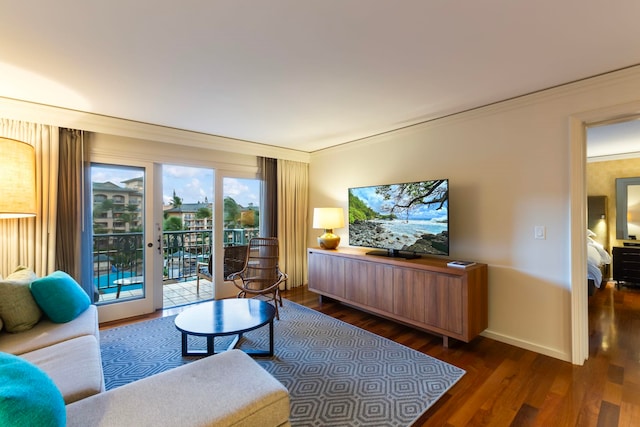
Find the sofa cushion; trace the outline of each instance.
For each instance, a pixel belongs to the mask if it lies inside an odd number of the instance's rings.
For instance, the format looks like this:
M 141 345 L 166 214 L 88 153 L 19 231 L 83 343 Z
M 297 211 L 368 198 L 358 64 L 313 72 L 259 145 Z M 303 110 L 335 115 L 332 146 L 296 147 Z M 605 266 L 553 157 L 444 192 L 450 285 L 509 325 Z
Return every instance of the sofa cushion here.
M 0 352 L 0 425 L 5 426 L 66 426 L 66 411 L 64 401 L 60 392 L 50 378 L 38 367 L 16 356 Z
M 31 294 L 29 287 L 32 281 L 38 277 L 30 269 L 20 268 L 0 282 L 0 316 L 3 320 L 5 330 L 9 332 L 21 332 L 32 328 L 41 318 L 42 312 Z
M 200 426 L 235 426 L 254 427 L 289 425 L 290 404 L 288 391 L 283 385 L 244 352 L 236 349 L 197 360 L 187 364 L 110 390 L 67 405 L 67 427 L 82 426 L 119 427 L 124 425 L 169 426 L 187 425 Z
M 45 317 L 31 329 L 17 334 L 12 334 L 4 332 L 0 332 L 0 351 L 18 355 L 45 347 L 74 338 L 85 335 L 92 335 L 99 339 L 99 328 L 97 310 L 96 305 L 91 305 L 87 310 L 71 322 L 58 324 Z
M 20 355 L 19 356 L 41 368 L 53 381 L 61 393 L 66 404 L 76 401 L 101 392 L 105 389 L 99 342 L 94 335 L 86 335 Z
M 68 274 L 62 271 L 56 271 L 46 276 L 35 280 L 30 285 L 31 292 L 36 302 L 45 314 L 55 323 L 65 323 L 74 319 L 88 308 L 91 303 L 90 298 L 77 282 Z

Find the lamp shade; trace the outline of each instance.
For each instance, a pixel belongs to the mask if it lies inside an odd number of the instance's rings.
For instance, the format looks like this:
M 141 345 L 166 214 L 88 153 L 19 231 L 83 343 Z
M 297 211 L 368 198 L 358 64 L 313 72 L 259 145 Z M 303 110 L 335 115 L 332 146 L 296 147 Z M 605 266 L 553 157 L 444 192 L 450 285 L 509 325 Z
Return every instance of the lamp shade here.
M 344 214 L 342 208 L 314 208 L 313 223 L 313 228 L 320 229 L 331 229 L 344 227 Z
M 35 168 L 35 150 L 33 146 L 24 142 L 0 137 L 0 157 L 2 161 L 0 168 L 0 218 L 11 218 L 30 217 L 36 215 Z

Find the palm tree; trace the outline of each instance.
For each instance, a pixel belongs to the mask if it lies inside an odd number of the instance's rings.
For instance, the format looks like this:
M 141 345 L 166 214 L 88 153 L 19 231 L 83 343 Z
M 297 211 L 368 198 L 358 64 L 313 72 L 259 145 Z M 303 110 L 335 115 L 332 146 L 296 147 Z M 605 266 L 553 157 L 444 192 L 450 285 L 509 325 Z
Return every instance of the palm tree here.
M 173 191 L 173 196 L 170 202 L 171 205 L 175 208 L 179 208 L 182 204 L 182 198 L 181 198 L 176 195 L 175 188 Z
M 212 214 L 211 210 L 207 207 L 202 207 L 197 210 L 195 216 L 196 214 L 196 219 L 208 219 L 212 218 Z

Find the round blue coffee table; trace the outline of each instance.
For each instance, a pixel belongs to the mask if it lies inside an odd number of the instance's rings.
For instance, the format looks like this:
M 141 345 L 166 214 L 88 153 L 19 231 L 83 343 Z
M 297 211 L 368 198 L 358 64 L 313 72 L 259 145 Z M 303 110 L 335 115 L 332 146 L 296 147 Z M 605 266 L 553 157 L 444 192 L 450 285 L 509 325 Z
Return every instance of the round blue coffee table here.
M 175 319 L 175 326 L 182 334 L 182 356 L 196 356 L 216 354 L 214 347 L 214 337 L 237 335 L 226 350 L 236 347 L 243 333 L 269 325 L 269 350 L 241 349 L 251 356 L 274 356 L 273 325 L 276 311 L 273 305 L 261 300 L 240 298 L 236 299 L 222 299 L 198 304 L 177 315 Z M 189 350 L 187 341 L 189 335 L 206 337 L 207 346 L 206 350 Z

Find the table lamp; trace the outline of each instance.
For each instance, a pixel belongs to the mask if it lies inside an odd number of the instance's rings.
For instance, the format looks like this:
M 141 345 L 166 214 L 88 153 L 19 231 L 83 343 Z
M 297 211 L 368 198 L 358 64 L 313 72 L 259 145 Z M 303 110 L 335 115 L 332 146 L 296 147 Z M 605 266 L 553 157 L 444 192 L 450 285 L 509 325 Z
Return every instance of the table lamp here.
M 342 208 L 314 208 L 313 223 L 313 228 L 324 229 L 324 233 L 318 237 L 318 243 L 321 248 L 326 249 L 335 249 L 340 242 L 340 237 L 333 233 L 333 229 L 344 227 L 344 214 Z
M 11 218 L 32 217 L 36 215 L 35 172 L 35 148 L 30 144 L 12 139 L 0 137 L 0 158 L 2 158 L 2 166 L 0 166 L 0 218 Z

